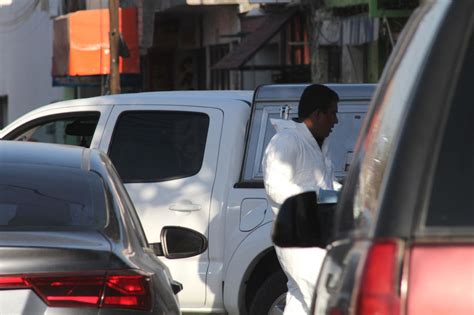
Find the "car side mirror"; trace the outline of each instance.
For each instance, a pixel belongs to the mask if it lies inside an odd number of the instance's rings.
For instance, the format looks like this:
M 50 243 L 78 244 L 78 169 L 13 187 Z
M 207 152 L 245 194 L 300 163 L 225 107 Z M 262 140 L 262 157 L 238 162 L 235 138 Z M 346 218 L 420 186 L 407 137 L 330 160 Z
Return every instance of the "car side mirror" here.
M 293 196 L 287 199 L 282 205 L 274 222 L 272 234 L 272 239 L 275 245 L 282 247 L 318 247 L 325 248 L 329 243 L 332 238 L 334 223 L 334 213 L 336 204 L 334 198 L 332 203 L 318 203 L 316 192 L 310 191 Z
M 173 259 L 186 258 L 198 255 L 207 250 L 208 244 L 207 238 L 199 232 L 187 228 L 176 226 L 166 226 L 162 229 L 160 238 L 161 242 L 157 243 L 151 244 L 156 255 L 165 257 L 169 259 Z

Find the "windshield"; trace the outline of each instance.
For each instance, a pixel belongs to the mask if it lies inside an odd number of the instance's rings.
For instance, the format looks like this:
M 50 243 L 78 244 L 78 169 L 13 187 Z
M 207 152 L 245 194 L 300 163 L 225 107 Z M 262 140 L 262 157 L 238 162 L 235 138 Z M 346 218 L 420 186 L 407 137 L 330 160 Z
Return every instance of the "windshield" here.
M 100 177 L 95 173 L 64 167 L 41 165 L 28 165 L 10 164 L 4 163 L 0 169 L 0 230 L 49 230 L 53 229 L 66 230 L 101 229 L 106 225 L 106 206 L 104 186 Z

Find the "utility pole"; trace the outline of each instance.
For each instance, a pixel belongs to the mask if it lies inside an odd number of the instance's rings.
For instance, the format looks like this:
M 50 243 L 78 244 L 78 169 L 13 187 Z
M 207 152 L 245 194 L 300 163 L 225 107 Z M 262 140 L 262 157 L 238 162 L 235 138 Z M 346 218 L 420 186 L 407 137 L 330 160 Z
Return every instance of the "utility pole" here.
M 119 61 L 119 35 L 120 37 L 119 28 L 119 0 L 109 0 L 109 7 L 110 29 L 109 37 L 110 45 L 110 94 L 119 94 L 121 91 L 120 84 Z

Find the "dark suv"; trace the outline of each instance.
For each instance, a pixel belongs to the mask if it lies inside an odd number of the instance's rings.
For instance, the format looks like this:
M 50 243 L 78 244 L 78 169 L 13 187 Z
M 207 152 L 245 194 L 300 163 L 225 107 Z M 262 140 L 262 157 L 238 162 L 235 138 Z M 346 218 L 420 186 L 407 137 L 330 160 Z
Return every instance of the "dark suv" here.
M 423 1 L 408 23 L 382 78 L 358 140 L 356 152 L 337 207 L 335 223 L 335 237 L 328 247 L 328 253 L 319 277 L 313 314 L 400 315 L 474 314 L 474 186 L 471 182 L 474 177 L 474 0 L 440 1 Z

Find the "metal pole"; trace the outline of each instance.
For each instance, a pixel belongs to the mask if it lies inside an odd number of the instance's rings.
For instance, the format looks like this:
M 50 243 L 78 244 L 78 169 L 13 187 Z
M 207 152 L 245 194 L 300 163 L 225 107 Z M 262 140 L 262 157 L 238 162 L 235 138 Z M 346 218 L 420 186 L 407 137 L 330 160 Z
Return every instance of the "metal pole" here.
M 109 0 L 110 33 L 110 94 L 119 94 L 121 91 L 120 84 L 119 61 L 119 52 L 118 54 L 119 46 L 119 0 Z

